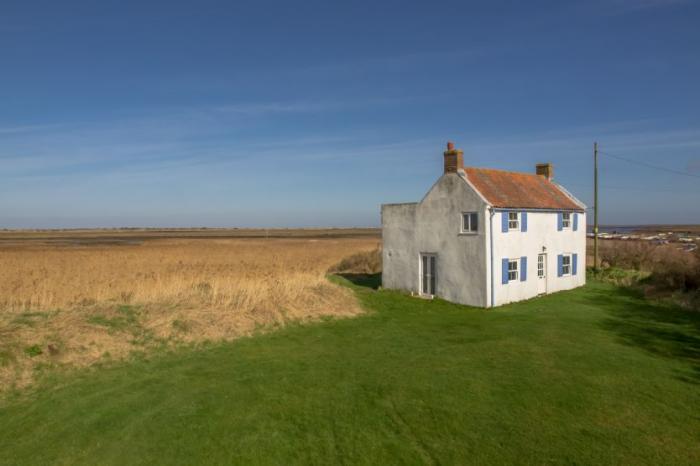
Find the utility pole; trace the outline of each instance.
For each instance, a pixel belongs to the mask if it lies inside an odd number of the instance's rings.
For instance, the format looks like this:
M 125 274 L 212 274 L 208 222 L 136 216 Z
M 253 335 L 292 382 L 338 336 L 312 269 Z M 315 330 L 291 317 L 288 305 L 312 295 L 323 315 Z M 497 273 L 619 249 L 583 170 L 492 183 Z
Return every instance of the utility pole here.
M 594 142 L 594 231 L 594 270 L 597 271 L 599 267 L 598 244 L 598 212 L 599 208 L 598 199 L 598 146 L 597 142 Z

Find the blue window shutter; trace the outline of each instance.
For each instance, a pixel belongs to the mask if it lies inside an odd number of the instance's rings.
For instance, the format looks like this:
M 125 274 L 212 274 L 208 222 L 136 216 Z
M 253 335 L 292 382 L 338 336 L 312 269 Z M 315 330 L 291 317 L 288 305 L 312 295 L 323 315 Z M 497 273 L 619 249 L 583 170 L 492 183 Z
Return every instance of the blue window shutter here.
M 520 278 L 522 282 L 526 281 L 527 277 L 527 258 L 526 256 L 522 256 L 520 260 L 521 266 Z
M 524 210 L 521 214 L 521 231 L 523 232 L 527 232 L 527 212 L 525 211 Z
M 577 273 L 577 254 L 573 254 L 572 257 L 572 275 L 576 275 Z
M 573 213 L 573 231 L 577 231 L 578 227 L 578 213 Z
M 507 211 L 503 211 L 502 214 L 502 232 L 507 233 L 508 231 L 508 213 Z
M 557 275 L 558 277 L 562 277 L 563 275 L 563 255 L 559 254 L 557 257 Z
M 558 212 L 557 215 L 557 227 L 558 231 L 562 231 L 563 229 L 563 216 L 562 212 Z
M 502 284 L 507 284 L 508 282 L 508 262 L 509 262 L 507 258 L 503 258 L 505 259 L 502 259 Z

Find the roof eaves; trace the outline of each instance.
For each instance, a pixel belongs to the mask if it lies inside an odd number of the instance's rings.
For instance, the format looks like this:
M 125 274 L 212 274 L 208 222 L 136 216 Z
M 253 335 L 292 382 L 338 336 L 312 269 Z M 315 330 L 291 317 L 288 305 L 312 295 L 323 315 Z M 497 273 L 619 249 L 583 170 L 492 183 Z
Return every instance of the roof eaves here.
M 508 211 L 515 210 L 533 212 L 565 212 L 569 211 L 573 212 L 577 211 L 584 210 L 579 208 L 563 208 L 559 207 L 553 208 L 546 208 L 524 207 L 511 206 L 505 207 L 498 207 L 494 206 L 493 209 L 495 211 Z
M 552 185 L 553 184 L 564 194 L 571 200 L 584 210 L 586 210 L 587 206 L 581 201 L 572 194 L 565 188 L 561 185 L 557 183 L 552 181 Z

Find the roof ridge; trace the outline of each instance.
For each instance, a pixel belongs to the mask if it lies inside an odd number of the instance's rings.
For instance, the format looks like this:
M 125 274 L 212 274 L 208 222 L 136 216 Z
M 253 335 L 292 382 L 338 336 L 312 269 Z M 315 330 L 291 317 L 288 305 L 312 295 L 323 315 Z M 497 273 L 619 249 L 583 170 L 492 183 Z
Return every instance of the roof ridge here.
M 536 176 L 542 176 L 535 173 L 518 171 L 499 169 L 496 168 L 480 167 L 469 166 L 464 168 L 466 170 L 471 169 L 476 170 L 489 171 L 493 171 L 507 173 L 523 175 Z

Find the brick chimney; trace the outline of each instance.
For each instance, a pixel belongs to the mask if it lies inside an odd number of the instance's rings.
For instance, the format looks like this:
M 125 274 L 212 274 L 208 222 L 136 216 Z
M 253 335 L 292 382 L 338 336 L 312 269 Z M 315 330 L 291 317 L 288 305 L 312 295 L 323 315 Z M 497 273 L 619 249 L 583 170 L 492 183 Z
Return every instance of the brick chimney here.
M 536 166 L 536 174 L 539 175 L 543 176 L 549 180 L 551 181 L 553 178 L 553 165 L 550 163 L 538 163 Z
M 463 151 L 459 149 L 455 149 L 453 142 L 447 142 L 447 149 L 444 153 L 444 173 L 456 173 L 459 168 L 463 170 L 464 166 L 463 161 Z

